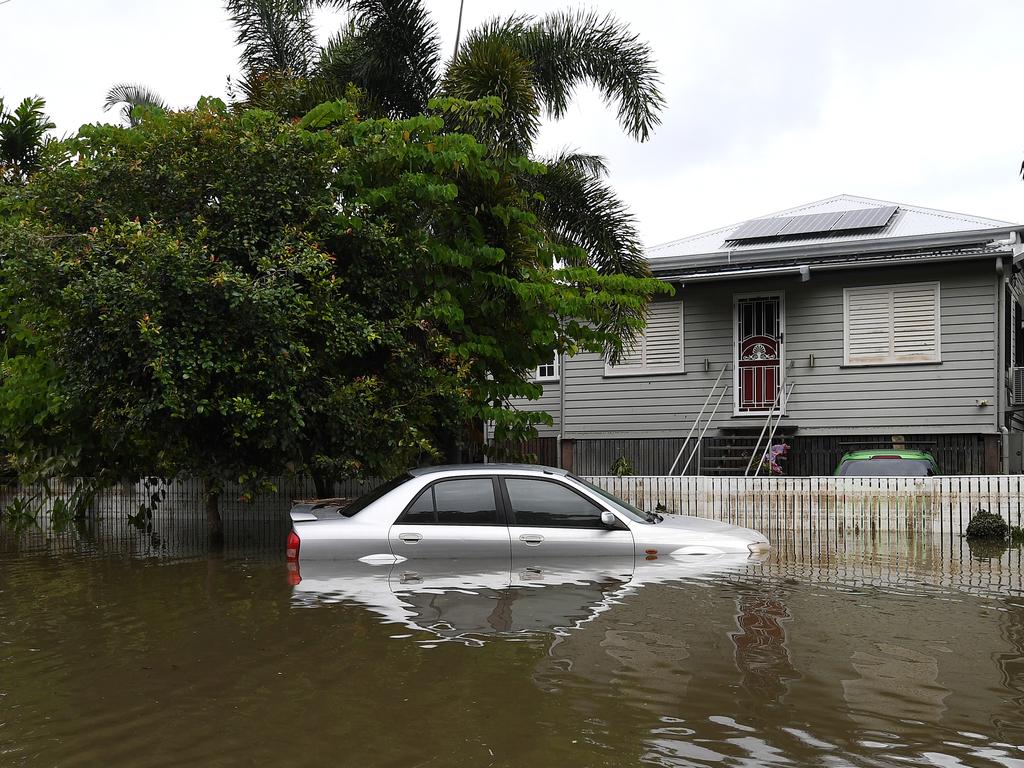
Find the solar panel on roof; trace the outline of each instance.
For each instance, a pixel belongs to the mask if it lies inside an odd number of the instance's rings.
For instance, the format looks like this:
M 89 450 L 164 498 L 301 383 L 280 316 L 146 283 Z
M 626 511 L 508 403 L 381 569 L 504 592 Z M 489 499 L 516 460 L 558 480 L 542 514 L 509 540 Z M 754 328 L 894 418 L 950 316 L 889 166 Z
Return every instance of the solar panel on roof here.
M 831 226 L 831 231 L 880 227 L 888 223 L 897 210 L 897 206 L 885 206 L 844 212 L 840 220 Z
M 737 228 L 727 239 L 730 240 L 766 238 L 775 236 L 787 224 L 789 220 L 785 218 L 767 218 L 765 219 L 757 219 L 746 222 Z
M 779 231 L 778 236 L 787 236 L 799 234 L 826 232 L 843 216 L 843 212 L 832 212 L 797 216 L 789 218 L 787 223 L 783 229 Z
M 848 230 L 874 228 L 885 226 L 899 208 L 895 206 L 883 206 L 856 210 L 811 214 L 788 217 L 775 217 L 751 220 L 738 227 L 725 239 L 729 241 L 766 239 L 777 237 L 818 234 L 823 235 Z

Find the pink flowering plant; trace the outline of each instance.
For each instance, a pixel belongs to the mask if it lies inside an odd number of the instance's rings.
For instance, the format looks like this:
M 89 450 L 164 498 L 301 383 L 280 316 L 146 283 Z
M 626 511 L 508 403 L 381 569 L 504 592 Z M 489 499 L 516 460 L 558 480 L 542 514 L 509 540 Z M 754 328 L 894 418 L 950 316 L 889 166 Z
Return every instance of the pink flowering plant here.
M 780 458 L 787 454 L 789 447 L 787 444 L 782 443 L 773 445 L 766 450 L 761 462 L 761 470 L 771 475 L 780 475 L 784 474 L 783 468 L 779 462 Z

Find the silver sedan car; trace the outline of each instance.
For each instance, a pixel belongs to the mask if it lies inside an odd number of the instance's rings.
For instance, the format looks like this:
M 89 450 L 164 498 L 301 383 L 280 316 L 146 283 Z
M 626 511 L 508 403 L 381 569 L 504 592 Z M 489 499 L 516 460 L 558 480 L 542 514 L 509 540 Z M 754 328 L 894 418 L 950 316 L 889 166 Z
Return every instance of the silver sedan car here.
M 511 556 L 517 562 L 554 557 L 648 557 L 740 553 L 760 556 L 771 548 L 768 539 L 757 531 L 714 520 L 643 512 L 602 489 L 563 470 L 531 465 L 490 464 L 434 467 L 412 470 L 346 506 L 338 500 L 296 504 L 290 512 L 292 527 L 287 544 L 288 560 L 353 559 L 371 564 L 426 558 L 499 558 Z

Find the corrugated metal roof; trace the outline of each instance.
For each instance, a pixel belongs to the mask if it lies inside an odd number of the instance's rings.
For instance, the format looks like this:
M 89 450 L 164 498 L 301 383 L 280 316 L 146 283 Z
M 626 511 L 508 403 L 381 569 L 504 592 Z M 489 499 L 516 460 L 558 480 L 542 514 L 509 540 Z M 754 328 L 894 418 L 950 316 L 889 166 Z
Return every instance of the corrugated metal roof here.
M 770 214 L 764 217 L 785 217 L 819 213 L 846 211 L 892 205 L 898 206 L 898 210 L 886 226 L 870 231 L 839 231 L 831 233 L 811 233 L 804 237 L 792 237 L 781 240 L 767 241 L 763 240 L 727 242 L 730 235 L 749 222 L 742 222 L 649 248 L 646 255 L 653 261 L 661 258 L 711 255 L 777 248 L 790 248 L 794 246 L 881 240 L 890 238 L 980 230 L 1010 226 L 1014 223 L 844 194 Z

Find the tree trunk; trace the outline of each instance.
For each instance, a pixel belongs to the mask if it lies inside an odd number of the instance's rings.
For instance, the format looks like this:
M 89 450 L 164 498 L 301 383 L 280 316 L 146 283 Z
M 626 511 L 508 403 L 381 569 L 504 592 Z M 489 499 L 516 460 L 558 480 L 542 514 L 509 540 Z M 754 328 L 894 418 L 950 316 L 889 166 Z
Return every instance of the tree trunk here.
M 224 537 L 223 524 L 219 508 L 220 490 L 220 484 L 211 478 L 207 478 L 204 482 L 204 500 L 210 545 L 212 549 L 219 550 L 224 548 Z

